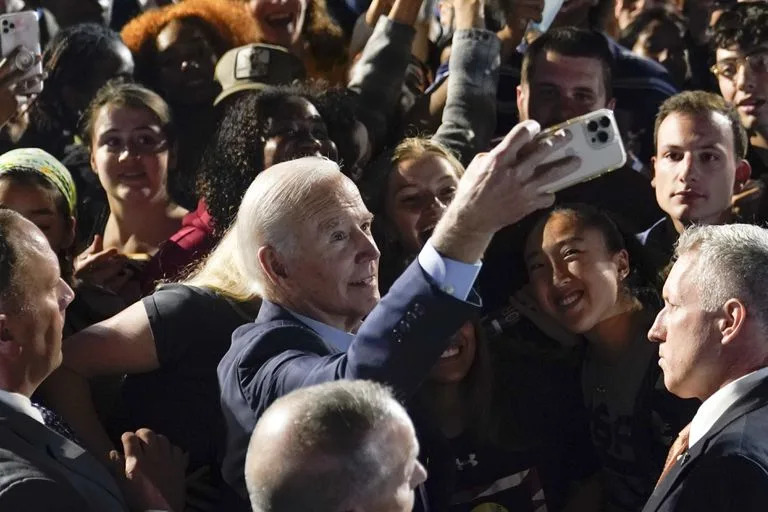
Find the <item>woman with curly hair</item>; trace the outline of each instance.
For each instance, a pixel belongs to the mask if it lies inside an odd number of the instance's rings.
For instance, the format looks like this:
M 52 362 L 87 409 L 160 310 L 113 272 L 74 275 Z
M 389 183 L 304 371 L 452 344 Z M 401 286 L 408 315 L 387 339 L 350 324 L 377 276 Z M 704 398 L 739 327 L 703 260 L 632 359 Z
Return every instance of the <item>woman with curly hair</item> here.
M 260 90 L 244 91 L 229 99 L 217 129 L 203 155 L 198 174 L 198 189 L 202 196 L 197 208 L 184 218 L 181 229 L 162 245 L 145 270 L 142 278 L 144 293 L 150 293 L 158 279 L 172 279 L 180 275 L 187 266 L 205 256 L 219 240 L 233 220 L 244 193 L 257 174 L 274 164 L 304 156 L 325 156 L 334 160 L 338 158 L 337 148 L 329 136 L 325 122 L 303 88 L 298 86 L 282 86 Z
M 215 124 L 213 101 L 221 89 L 214 79 L 214 71 L 217 60 L 228 50 L 256 41 L 257 27 L 239 3 L 228 0 L 186 0 L 186 1 L 147 11 L 127 24 L 121 32 L 123 39 L 134 55 L 137 79 L 160 94 L 170 104 L 180 130 L 178 171 L 170 179 L 170 190 L 175 199 L 187 207 L 194 207 L 196 196 L 194 188 L 195 174 L 200 156 Z

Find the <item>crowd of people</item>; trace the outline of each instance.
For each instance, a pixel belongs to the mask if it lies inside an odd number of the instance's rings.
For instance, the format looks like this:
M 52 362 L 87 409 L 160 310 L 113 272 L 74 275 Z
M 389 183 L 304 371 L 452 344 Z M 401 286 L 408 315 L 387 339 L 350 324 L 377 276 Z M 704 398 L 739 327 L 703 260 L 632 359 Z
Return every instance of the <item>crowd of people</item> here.
M 530 30 L 541 19 L 544 0 L 0 0 L 0 15 L 35 11 L 40 29 L 41 52 L 23 60 L 27 48 L 0 48 L 0 491 L 0 511 L 239 512 L 460 512 L 503 511 L 621 512 L 768 511 L 768 253 L 768 201 L 768 2 L 757 0 L 565 0 L 548 31 Z M 588 163 L 590 153 L 552 159 L 574 136 L 568 130 L 542 131 L 598 109 L 613 110 L 628 158 L 622 167 L 552 194 L 547 187 Z

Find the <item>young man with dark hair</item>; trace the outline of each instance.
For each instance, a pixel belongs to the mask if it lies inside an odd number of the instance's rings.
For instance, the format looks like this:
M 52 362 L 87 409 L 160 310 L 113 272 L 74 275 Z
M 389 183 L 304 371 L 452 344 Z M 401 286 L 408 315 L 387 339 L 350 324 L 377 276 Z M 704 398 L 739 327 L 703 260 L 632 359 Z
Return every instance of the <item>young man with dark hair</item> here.
M 750 176 L 750 165 L 744 158 L 746 153 L 747 137 L 734 108 L 717 95 L 701 91 L 688 91 L 672 97 L 661 106 L 655 124 L 656 154 L 653 158 L 653 185 L 658 205 L 667 215 L 648 230 L 638 236 L 641 242 L 657 254 L 657 265 L 664 268 L 668 263 L 679 235 L 689 225 L 727 224 L 733 220 L 732 205 L 734 194 L 741 191 Z
M 765 190 L 768 177 L 768 3 L 760 2 L 738 3 L 724 12 L 714 26 L 712 42 L 715 62 L 711 69 L 717 79 L 720 91 L 725 100 L 736 108 L 749 138 L 749 144 L 746 157 L 752 168 L 752 176 L 758 181 L 749 190 L 762 191 L 762 197 L 753 203 L 754 211 L 758 218 L 765 218 L 768 213 L 768 198 Z

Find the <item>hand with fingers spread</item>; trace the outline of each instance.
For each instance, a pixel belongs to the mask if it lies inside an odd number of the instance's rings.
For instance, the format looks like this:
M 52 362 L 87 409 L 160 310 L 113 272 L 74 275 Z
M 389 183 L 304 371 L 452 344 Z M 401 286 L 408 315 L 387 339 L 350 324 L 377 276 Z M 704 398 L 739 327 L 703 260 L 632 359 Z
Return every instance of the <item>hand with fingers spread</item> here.
M 566 176 L 578 168 L 579 157 L 570 157 L 547 164 L 542 163 L 568 142 L 570 135 L 564 132 L 549 137 L 537 138 L 541 126 L 535 121 L 524 121 L 512 129 L 500 144 L 487 153 L 478 154 L 470 164 L 459 183 L 455 196 L 433 233 L 431 243 L 443 256 L 463 262 L 473 263 L 480 260 L 494 233 L 506 226 L 514 224 L 537 210 L 551 206 L 554 202 L 554 194 L 542 192 L 542 187 Z
M 170 443 L 167 438 L 148 429 L 141 429 L 134 433 L 128 431 L 122 435 L 123 455 L 115 451 L 110 452 L 110 459 L 114 465 L 114 472 L 122 489 L 131 510 L 144 512 L 149 509 L 176 511 L 183 511 L 185 502 L 185 473 L 189 457 L 177 447 Z
M 0 126 L 4 125 L 19 113 L 19 105 L 18 96 L 26 95 L 25 91 L 31 90 L 45 78 L 41 74 L 30 77 L 25 76 L 30 69 L 41 61 L 41 56 L 37 54 L 32 54 L 30 59 L 30 51 L 20 46 L 11 51 L 7 56 L 0 61 Z

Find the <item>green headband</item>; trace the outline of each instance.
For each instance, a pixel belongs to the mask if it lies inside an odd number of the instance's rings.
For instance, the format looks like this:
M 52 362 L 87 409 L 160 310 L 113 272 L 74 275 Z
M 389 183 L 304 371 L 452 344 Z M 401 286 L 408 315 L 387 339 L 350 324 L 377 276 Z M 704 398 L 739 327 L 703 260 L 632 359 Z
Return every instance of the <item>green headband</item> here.
M 0 155 L 0 177 L 7 172 L 15 170 L 41 174 L 59 190 L 65 199 L 69 210 L 69 215 L 74 216 L 77 203 L 77 198 L 75 185 L 71 175 L 65 166 L 50 154 L 38 148 L 19 148 Z

